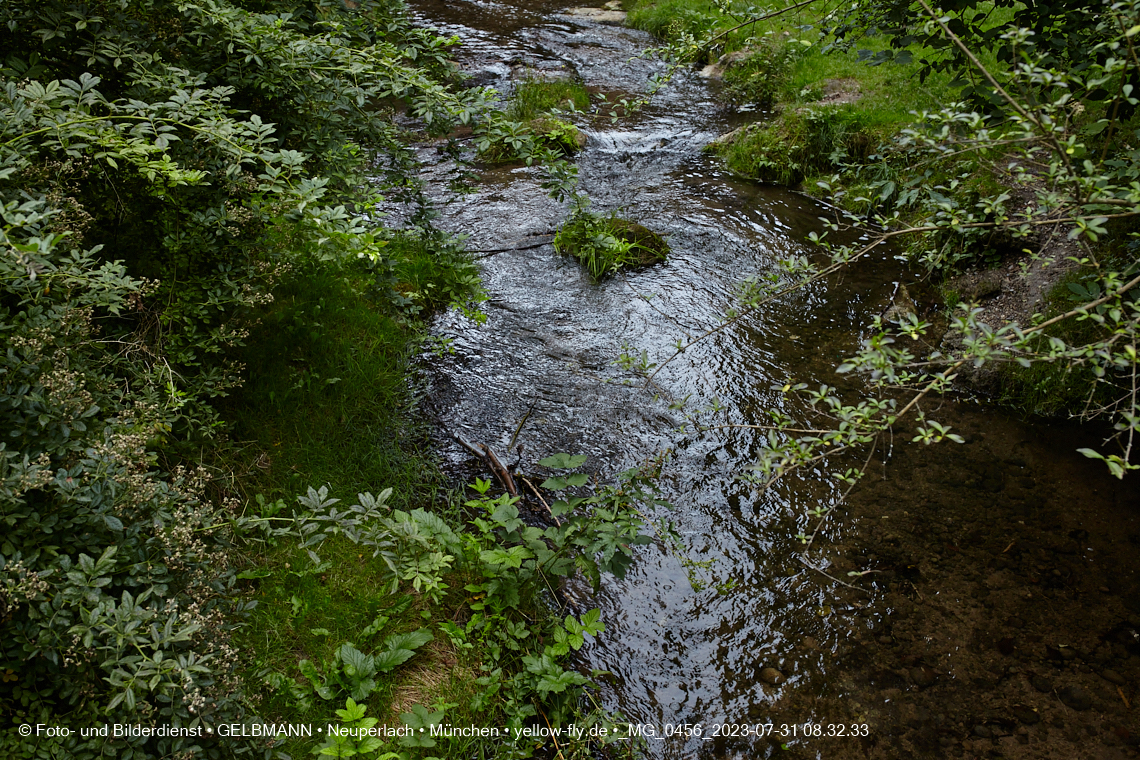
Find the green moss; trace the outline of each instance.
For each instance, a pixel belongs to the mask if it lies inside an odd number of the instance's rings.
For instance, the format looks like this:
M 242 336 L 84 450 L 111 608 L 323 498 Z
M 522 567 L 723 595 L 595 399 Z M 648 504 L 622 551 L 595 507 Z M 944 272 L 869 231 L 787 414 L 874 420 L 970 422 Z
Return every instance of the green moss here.
M 739 174 L 767 182 L 796 186 L 808 176 L 830 171 L 844 161 L 865 160 L 873 148 L 875 138 L 864 128 L 862 111 L 848 107 L 831 108 L 790 112 L 766 124 L 758 124 L 742 131 L 736 139 L 712 146 L 713 150 L 724 157 L 729 168 Z

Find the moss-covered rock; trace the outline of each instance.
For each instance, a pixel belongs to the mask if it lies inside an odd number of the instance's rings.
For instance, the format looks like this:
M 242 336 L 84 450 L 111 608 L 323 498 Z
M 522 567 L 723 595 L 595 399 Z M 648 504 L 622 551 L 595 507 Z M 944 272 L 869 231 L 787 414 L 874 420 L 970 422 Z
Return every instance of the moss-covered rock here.
M 571 154 L 586 147 L 587 141 L 586 135 L 580 130 L 569 122 L 551 117 L 543 117 L 530 121 L 530 128 L 539 139 L 550 147 L 557 148 Z
M 864 127 L 862 114 L 854 108 L 842 106 L 785 112 L 771 122 L 754 124 L 737 130 L 711 143 L 707 149 L 725 158 L 728 168 L 739 174 L 765 182 L 794 186 L 802 182 L 806 177 L 832 171 L 844 160 L 865 160 L 875 147 L 875 139 Z
M 556 250 L 565 255 L 573 256 L 583 264 L 595 280 L 600 280 L 620 269 L 637 269 L 663 261 L 667 258 L 670 249 L 664 238 L 640 224 L 614 216 L 601 216 L 584 211 L 576 214 L 567 221 L 555 236 L 553 243 Z

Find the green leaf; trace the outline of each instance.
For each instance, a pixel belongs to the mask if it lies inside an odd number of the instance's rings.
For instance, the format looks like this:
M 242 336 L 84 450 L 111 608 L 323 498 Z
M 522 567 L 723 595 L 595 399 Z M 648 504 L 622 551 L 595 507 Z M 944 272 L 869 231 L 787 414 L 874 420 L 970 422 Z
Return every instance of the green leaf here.
M 351 678 L 366 678 L 375 674 L 376 668 L 373 657 L 363 653 L 350 644 L 346 643 L 337 649 L 337 657 L 343 665 L 346 674 Z
M 533 553 L 527 547 L 517 545 L 506 549 L 484 550 L 480 552 L 480 559 L 490 565 L 512 568 L 520 568 L 523 561 L 534 557 Z
M 360 705 L 351 697 L 346 700 L 345 709 L 341 710 L 339 709 L 335 711 L 338 716 L 343 722 L 350 723 L 363 718 L 366 712 L 366 708 L 362 705 Z
M 573 469 L 583 464 L 587 459 L 588 455 L 571 455 L 564 453 L 558 453 L 539 461 L 540 465 L 554 469 Z
M 569 687 L 589 684 L 589 680 L 580 674 L 572 671 L 564 671 L 556 676 L 550 675 L 546 675 L 541 678 L 537 686 L 537 690 L 540 695 L 565 692 Z
M 388 673 L 414 656 L 415 652 L 405 649 L 392 650 L 384 651 L 374 655 L 374 663 L 378 671 L 382 673 Z
M 426 629 L 421 628 L 411 632 L 389 636 L 384 642 L 383 649 L 401 649 L 414 650 L 430 642 L 434 639 L 433 635 Z
M 509 533 L 521 528 L 525 525 L 522 520 L 518 518 L 518 509 L 516 505 L 508 500 L 503 500 L 498 503 L 496 509 L 491 513 L 491 518 Z

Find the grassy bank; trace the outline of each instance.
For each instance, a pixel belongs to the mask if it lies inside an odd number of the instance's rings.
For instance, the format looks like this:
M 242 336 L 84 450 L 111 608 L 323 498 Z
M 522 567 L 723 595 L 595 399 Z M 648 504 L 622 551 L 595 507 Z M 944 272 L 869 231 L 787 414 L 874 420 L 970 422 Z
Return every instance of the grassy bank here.
M 724 79 L 723 96 L 739 106 L 768 111 L 768 116 L 710 146 L 734 172 L 763 181 L 794 186 L 863 214 L 901 194 L 908 182 L 932 179 L 929 175 L 916 175 L 889 155 L 888 145 L 924 111 L 936 111 L 958 98 L 960 86 L 948 72 L 934 72 L 920 80 L 921 60 L 934 52 L 916 45 L 893 51 L 886 36 L 864 36 L 851 45 L 838 44 L 822 32 L 828 21 L 810 6 L 730 32 L 695 55 L 694 65 L 716 64 L 715 77 Z M 713 3 L 702 0 L 637 0 L 631 3 L 629 23 L 673 44 L 683 43 L 687 35 L 719 35 L 739 25 L 739 18 L 722 14 Z M 953 169 L 979 170 L 960 161 Z
M 312 486 L 349 501 L 357 492 L 393 490 L 388 505 L 406 510 L 420 507 L 455 519 L 459 495 L 449 491 L 430 451 L 424 419 L 416 413 L 417 393 L 410 364 L 423 342 L 417 315 L 441 307 L 473 271 L 459 256 L 442 256 L 418 238 L 397 236 L 386 245 L 393 269 L 377 270 L 360 261 L 337 265 L 312 263 L 291 274 L 261 316 L 242 360 L 250 368 L 248 382 L 223 410 L 235 442 L 234 463 L 249 511 L 269 519 L 285 518 L 302 508 L 295 498 Z M 343 722 L 336 713 L 350 696 L 372 716 L 396 726 L 413 705 L 467 704 L 481 653 L 458 650 L 437 630 L 441 619 L 422 598 L 392 588 L 390 571 L 368 551 L 346 539 L 332 539 L 320 547 L 317 562 L 295 541 L 285 538 L 247 545 L 242 552 L 245 597 L 257 605 L 236 641 L 243 654 L 243 675 L 249 693 L 261 695 L 257 710 L 268 721 L 323 725 Z M 371 675 L 349 674 L 351 658 L 403 650 L 389 660 L 407 659 L 384 671 L 374 666 Z M 282 748 L 294 756 L 306 756 L 320 739 L 293 739 Z
M 447 305 L 440 295 L 461 296 L 471 268 L 464 257 L 423 239 L 396 235 L 386 248 L 393 267 L 379 272 L 358 262 L 338 268 L 320 264 L 294 274 L 267 308 L 243 358 L 251 368 L 249 382 L 224 410 L 234 434 L 248 516 L 281 524 L 283 533 L 239 542 L 244 599 L 255 606 L 234 643 L 243 654 L 241 675 L 263 721 L 356 727 L 371 718 L 392 729 L 424 727 L 430 736 L 387 737 L 373 749 L 356 739 L 288 738 L 280 749 L 298 758 L 323 745 L 331 752 L 398 753 L 400 757 L 527 757 L 543 751 L 549 740 L 516 735 L 527 727 L 604 722 L 609 719 L 582 700 L 586 679 L 560 664 L 590 636 L 605 629 L 594 610 L 576 619 L 561 608 L 555 591 L 564 575 L 622 569 L 641 526 L 625 506 L 650 497 L 636 476 L 583 502 L 592 512 L 570 514 L 571 503 L 557 500 L 557 490 L 586 482 L 583 474 L 544 482 L 557 521 L 544 530 L 523 525 L 516 499 L 492 494 L 486 482 L 457 493 L 446 486 L 429 447 L 410 360 L 423 346 L 422 327 L 415 317 Z M 431 736 L 431 726 L 509 727 L 511 736 Z M 543 462 L 547 473 L 577 468 L 586 458 L 563 455 Z

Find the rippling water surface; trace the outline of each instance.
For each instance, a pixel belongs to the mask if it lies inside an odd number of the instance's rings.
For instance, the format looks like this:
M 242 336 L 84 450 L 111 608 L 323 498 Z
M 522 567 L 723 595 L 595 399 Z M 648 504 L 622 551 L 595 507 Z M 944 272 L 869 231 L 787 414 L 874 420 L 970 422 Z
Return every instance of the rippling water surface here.
M 686 398 L 688 409 L 718 402 L 724 422 L 759 423 L 782 399 L 770 386 L 792 379 L 833 380 L 828 371 L 852 345 L 871 312 L 881 310 L 895 264 L 883 260 L 830 286 L 806 291 L 696 345 L 657 374 L 655 393 L 611 364 L 626 347 L 660 361 L 675 343 L 719 325 L 741 279 L 768 271 L 776 258 L 808 250 L 803 241 L 829 209 L 801 195 L 736 179 L 700 149 L 735 125 L 703 80 L 685 71 L 642 114 L 613 124 L 607 119 L 580 122 L 590 141 L 578 158 L 582 187 L 600 212 L 616 209 L 667 237 L 673 253 L 665 264 L 597 284 L 548 246 L 499 253 L 485 260 L 488 322 L 480 326 L 453 312 L 438 318 L 434 331 L 453 340 L 454 354 L 432 363 L 433 400 L 445 428 L 504 449 L 528 410 L 534 410 L 518 437 L 524 469 L 554 451 L 589 454 L 591 468 L 607 478 L 670 447 L 672 454 L 663 484 L 690 557 L 710 564 L 699 574 L 712 584 L 733 581 L 732 591 L 694 590 L 678 558 L 649 546 L 624 580 L 607 579 L 600 599 L 590 599 L 586 588 L 569 589 L 584 607 L 601 605 L 607 630 L 585 653 L 583 666 L 611 671 L 603 697 L 633 720 L 655 723 L 761 720 L 775 691 L 759 681 L 758 670 L 789 636 L 831 636 L 817 610 L 829 600 L 815 581 L 787 563 L 797 514 L 835 497 L 827 482 L 760 496 L 735 477 L 752 460 L 759 434 L 747 429 L 680 438 L 676 431 L 684 413 L 669 403 Z M 571 72 L 596 91 L 637 93 L 662 66 L 637 55 L 653 41 L 634 29 L 581 22 L 558 13 L 561 3 L 414 2 L 420 21 L 465 40 L 459 60 L 466 71 L 506 93 L 518 68 Z M 494 248 L 555 229 L 566 212 L 539 189 L 535 169 L 513 166 L 489 171 L 477 192 L 446 205 L 443 226 L 471 236 L 471 248 Z M 700 753 L 699 740 L 656 742 L 649 750 L 663 758 Z M 783 663 L 794 688 L 800 662 Z M 454 445 L 447 452 L 458 463 L 466 455 Z

